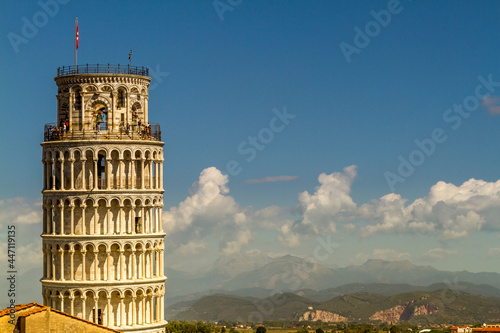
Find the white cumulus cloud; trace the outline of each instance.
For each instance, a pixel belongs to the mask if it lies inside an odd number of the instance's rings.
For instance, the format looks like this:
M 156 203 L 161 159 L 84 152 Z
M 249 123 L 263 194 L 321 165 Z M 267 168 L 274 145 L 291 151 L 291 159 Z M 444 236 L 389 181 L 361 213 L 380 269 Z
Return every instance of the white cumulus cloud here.
M 0 200 L 0 225 L 4 226 L 11 224 L 34 224 L 42 222 L 42 208 L 40 199 L 35 200 L 22 197 L 19 197 L 2 200 Z
M 163 225 L 168 235 L 166 243 L 174 252 L 183 255 L 194 255 L 207 248 L 206 239 L 211 237 L 219 240 L 219 249 L 222 254 L 229 255 L 235 253 L 239 253 L 244 246 L 248 245 L 255 235 L 250 229 L 259 223 L 256 219 L 264 226 L 269 223 L 269 219 L 280 212 L 276 207 L 269 207 L 261 211 L 255 211 L 250 208 L 241 207 L 229 194 L 228 177 L 215 167 L 208 167 L 201 172 L 198 180 L 190 188 L 188 197 L 176 206 L 163 213 Z
M 350 214 L 356 209 L 356 205 L 353 201 L 350 195 L 351 185 L 357 174 L 356 166 L 352 165 L 343 169 L 343 173 L 337 172 L 330 174 L 323 173 L 319 175 L 318 180 L 320 184 L 312 195 L 306 191 L 299 194 L 298 200 L 300 209 L 302 214 L 300 224 L 307 227 L 316 234 L 321 234 L 325 232 L 336 232 L 336 225 L 335 220 L 343 214 Z
M 428 261 L 433 261 L 442 260 L 450 256 L 458 254 L 458 250 L 452 250 L 440 248 L 434 248 L 427 251 L 421 255 L 421 258 Z
M 370 253 L 365 253 L 361 252 L 355 255 L 352 261 L 358 263 L 363 263 L 370 259 L 376 259 L 388 261 L 394 261 L 409 260 L 411 256 L 409 253 L 403 252 L 399 252 L 393 249 L 375 249 Z
M 406 200 L 399 195 L 392 193 L 363 205 L 359 209 L 359 216 L 367 224 L 361 228 L 362 236 L 369 236 L 378 233 L 407 233 L 438 234 L 443 240 L 467 237 L 471 232 L 481 230 L 500 230 L 496 217 L 500 211 L 500 181 L 494 182 L 488 182 L 481 180 L 471 179 L 459 186 L 441 181 L 432 186 L 427 196 L 415 200 L 406 206 Z

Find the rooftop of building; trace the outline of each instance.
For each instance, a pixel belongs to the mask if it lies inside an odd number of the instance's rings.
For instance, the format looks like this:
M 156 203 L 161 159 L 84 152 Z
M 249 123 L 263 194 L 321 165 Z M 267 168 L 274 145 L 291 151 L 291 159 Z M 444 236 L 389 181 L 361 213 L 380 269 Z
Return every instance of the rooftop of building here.
M 14 309 L 16 313 L 17 318 L 23 317 L 27 317 L 34 314 L 45 311 L 49 311 L 63 315 L 75 320 L 76 320 L 102 328 L 109 330 L 109 332 L 121 333 L 121 332 L 83 319 L 69 314 L 64 312 L 59 311 L 50 307 L 40 304 L 36 302 L 32 302 L 32 303 L 16 305 Z M 11 314 L 11 308 L 7 308 L 0 311 L 0 318 Z

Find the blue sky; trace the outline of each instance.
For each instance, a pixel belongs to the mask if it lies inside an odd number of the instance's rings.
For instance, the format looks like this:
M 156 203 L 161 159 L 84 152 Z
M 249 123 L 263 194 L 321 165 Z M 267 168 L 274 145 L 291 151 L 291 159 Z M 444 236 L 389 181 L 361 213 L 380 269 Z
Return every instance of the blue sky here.
M 133 64 L 151 67 L 154 87 L 150 92 L 150 121 L 160 123 L 165 144 L 165 224 L 167 231 L 167 266 L 188 270 L 216 259 L 221 254 L 236 254 L 257 249 L 272 256 L 288 253 L 304 257 L 312 255 L 318 237 L 331 236 L 340 247 L 326 262 L 332 265 L 362 264 L 367 258 L 404 259 L 445 270 L 498 271 L 500 192 L 499 151 L 500 125 L 496 96 L 500 96 L 500 85 L 481 88 L 480 98 L 474 97 L 482 79 L 500 83 L 499 49 L 500 41 L 500 6 L 497 2 L 341 1 L 146 1 L 40 1 L 52 4 L 51 12 L 28 37 L 22 32 L 26 21 L 43 20 L 44 6 L 34 1 L 0 2 L 2 101 L 0 203 L 3 211 L 2 232 L 8 223 L 18 223 L 25 255 L 39 251 L 42 177 L 41 146 L 43 124 L 55 121 L 57 88 L 53 80 L 58 66 L 74 64 L 74 18 L 79 17 L 80 35 L 78 63 L 128 63 L 128 52 L 134 49 Z M 386 179 L 388 172 L 399 177 L 400 158 L 419 162 L 410 175 L 390 186 Z M 253 161 L 237 147 L 250 148 L 249 136 L 260 138 L 265 138 L 264 150 L 257 150 Z M 285 111 L 292 116 L 280 131 L 269 131 L 272 119 Z M 427 154 L 414 143 L 429 140 L 437 128 L 440 140 Z M 237 161 L 242 171 L 226 179 L 228 161 Z M 476 103 L 463 115 L 446 111 L 467 102 Z M 218 186 L 214 197 L 198 197 L 206 184 Z M 358 46 L 356 52 L 346 57 L 340 45 Z M 381 13 L 392 13 L 383 26 L 374 19 Z M 180 204 L 198 198 L 202 208 Z M 368 32 L 368 39 L 361 45 L 357 31 Z M 20 44 L 12 41 L 14 35 L 25 40 Z M 266 182 L 247 182 L 268 177 Z M 178 220 L 187 213 L 189 221 Z M 322 185 L 317 179 L 324 173 Z

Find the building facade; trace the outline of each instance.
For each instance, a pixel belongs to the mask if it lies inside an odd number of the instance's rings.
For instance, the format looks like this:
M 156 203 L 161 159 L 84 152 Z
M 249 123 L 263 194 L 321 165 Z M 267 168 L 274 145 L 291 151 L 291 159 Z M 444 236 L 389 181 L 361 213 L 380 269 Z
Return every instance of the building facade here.
M 148 88 L 151 81 L 147 67 L 82 65 L 59 68 L 55 81 L 58 87 L 56 123 L 45 125 L 42 159 L 43 165 L 43 264 L 42 291 L 44 304 L 77 317 L 125 332 L 164 332 L 164 288 L 165 280 L 163 264 L 164 236 L 162 226 L 163 188 L 163 144 L 159 124 L 149 123 L 148 100 Z

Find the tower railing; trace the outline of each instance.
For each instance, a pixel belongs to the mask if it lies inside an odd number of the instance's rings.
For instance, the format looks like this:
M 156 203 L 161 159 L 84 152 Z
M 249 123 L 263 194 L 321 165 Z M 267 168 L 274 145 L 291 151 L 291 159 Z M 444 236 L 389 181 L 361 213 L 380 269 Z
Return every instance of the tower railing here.
M 160 125 L 156 123 L 150 123 L 142 125 L 140 129 L 137 125 L 131 126 L 127 129 L 123 125 L 115 129 L 104 129 L 101 127 L 93 127 L 88 126 L 81 130 L 68 130 L 64 131 L 62 127 L 57 127 L 55 123 L 49 123 L 44 125 L 44 142 L 50 141 L 73 140 L 136 140 L 161 141 L 161 134 Z
M 57 76 L 73 75 L 78 74 L 127 74 L 145 76 L 149 76 L 149 68 L 142 66 L 119 65 L 103 64 L 84 64 L 86 65 L 66 66 L 58 67 L 57 72 Z

